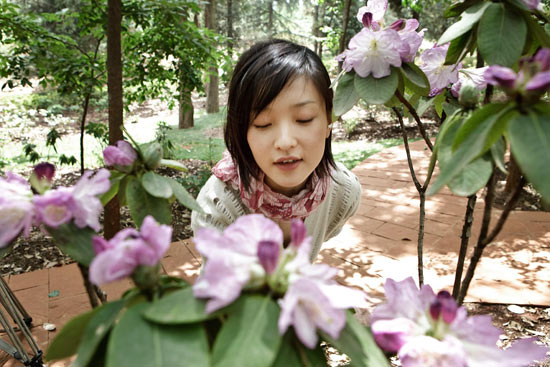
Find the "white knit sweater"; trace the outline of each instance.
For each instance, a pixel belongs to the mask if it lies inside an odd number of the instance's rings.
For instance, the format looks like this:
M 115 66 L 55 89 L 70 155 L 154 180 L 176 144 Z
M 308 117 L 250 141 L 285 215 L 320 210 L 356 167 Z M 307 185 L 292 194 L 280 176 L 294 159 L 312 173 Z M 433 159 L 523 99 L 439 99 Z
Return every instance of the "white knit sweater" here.
M 356 212 L 359 206 L 361 194 L 361 187 L 357 177 L 342 165 L 337 162 L 337 169 L 334 171 L 329 190 L 324 201 L 304 220 L 308 235 L 312 237 L 312 247 L 311 262 L 315 259 L 321 248 L 322 243 L 338 234 L 347 220 Z M 239 217 L 250 213 L 241 200 L 238 192 L 213 175 L 212 175 L 201 190 L 197 198 L 198 203 L 206 214 L 203 214 L 193 211 L 191 218 L 191 227 L 195 233 L 198 228 L 205 227 L 215 228 L 222 230 L 232 223 Z

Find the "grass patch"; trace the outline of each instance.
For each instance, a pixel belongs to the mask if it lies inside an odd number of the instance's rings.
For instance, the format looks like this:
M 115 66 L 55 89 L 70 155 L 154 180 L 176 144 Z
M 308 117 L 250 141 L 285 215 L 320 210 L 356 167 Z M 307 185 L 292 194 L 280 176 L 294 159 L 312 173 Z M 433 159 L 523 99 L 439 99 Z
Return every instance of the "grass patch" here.
M 342 142 L 344 141 L 332 142 L 332 149 L 335 161 L 340 162 L 350 170 L 363 161 L 368 157 L 379 152 L 384 149 L 398 145 L 403 144 L 403 139 L 385 139 L 375 142 L 356 141 Z
M 226 111 L 224 110 L 214 114 L 207 114 L 195 119 L 195 127 L 187 129 L 172 129 L 166 132 L 166 136 L 172 143 L 174 147 L 173 152 L 174 159 L 197 159 L 214 163 L 220 160 L 225 149 L 224 139 L 208 136 L 212 133 L 211 129 L 223 129 Z

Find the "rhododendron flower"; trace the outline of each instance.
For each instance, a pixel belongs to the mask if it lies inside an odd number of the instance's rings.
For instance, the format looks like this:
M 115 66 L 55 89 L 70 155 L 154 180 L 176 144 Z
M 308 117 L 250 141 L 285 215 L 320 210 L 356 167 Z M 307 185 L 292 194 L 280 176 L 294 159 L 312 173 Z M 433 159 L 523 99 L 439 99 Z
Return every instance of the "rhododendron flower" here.
M 480 68 L 473 68 L 463 69 L 459 70 L 459 78 L 457 82 L 452 85 L 451 92 L 454 96 L 458 98 L 462 85 L 466 83 L 470 83 L 474 85 L 477 89 L 482 90 L 486 89 L 487 83 L 484 74 L 488 67 L 487 66 Z
M 379 29 L 379 25 L 383 20 L 387 7 L 387 0 L 370 0 L 367 2 L 367 6 L 360 7 L 357 14 L 357 18 L 360 23 L 364 23 L 365 14 L 369 13 L 371 14 L 370 18 L 372 22 L 371 28 L 373 26 L 377 29 Z
M 459 77 L 458 72 L 462 67 L 462 63 L 455 65 L 444 65 L 447 52 L 449 45 L 447 44 L 442 46 L 438 46 L 425 50 L 420 56 L 420 62 L 419 66 L 425 74 L 429 81 L 430 85 L 430 96 L 436 95 L 442 92 L 449 84 L 456 83 Z
M 34 201 L 36 211 L 37 221 L 53 228 L 73 220 L 77 227 L 82 228 L 89 226 L 97 232 L 102 228 L 99 222 L 99 217 L 103 209 L 101 202 L 98 196 L 108 191 L 110 184 L 109 180 L 110 172 L 106 169 L 100 169 L 92 176 L 93 172 L 89 171 L 85 172 L 84 174 L 73 187 L 61 187 L 54 190 L 48 191 L 42 196 L 35 196 Z
M 137 157 L 136 153 L 132 146 L 128 142 L 121 140 L 116 143 L 116 147 L 111 145 L 105 148 L 103 152 L 104 159 L 105 165 L 110 166 L 131 166 L 134 162 Z
M 364 28 L 350 40 L 349 49 L 342 54 L 338 56 L 339 60 L 343 60 L 343 68 L 347 71 L 354 69 L 357 74 L 362 77 L 366 77 L 372 73 L 373 77 L 380 78 L 390 75 L 390 65 L 398 67 L 402 65 L 401 52 L 403 52 L 403 43 L 397 32 L 392 29 L 387 29 L 379 31 L 374 31 Z
M 90 281 L 94 284 L 99 285 L 118 280 L 131 275 L 138 266 L 148 266 L 152 267 L 157 265 L 170 245 L 171 241 L 172 227 L 165 225 L 159 225 L 151 215 L 144 218 L 140 232 L 132 228 L 126 228 L 117 233 L 112 239 L 108 241 L 98 236 L 93 236 L 93 243 L 96 256 L 91 262 L 89 270 L 89 275 Z
M 399 282 L 388 279 L 385 285 L 387 303 L 376 307 L 371 318 L 373 336 L 380 347 L 388 352 L 397 352 L 403 367 L 519 367 L 526 366 L 534 360 L 544 360 L 547 348 L 537 346 L 532 338 L 519 341 L 507 350 L 500 350 L 496 344 L 499 339 L 500 331 L 493 326 L 489 316 L 468 316 L 464 307 L 458 307 L 448 292 L 443 291 L 436 295 L 429 286 L 425 285 L 419 290 L 411 277 Z
M 210 313 L 231 303 L 240 295 L 241 291 L 251 280 L 265 277 L 265 271 L 258 261 L 258 247 L 261 241 L 268 241 L 275 242 L 282 251 L 283 235 L 279 226 L 272 221 L 259 214 L 253 214 L 238 218 L 235 222 L 230 225 L 221 233 L 214 229 L 203 228 L 197 231 L 194 240 L 197 249 L 206 260 L 206 264 L 201 274 L 196 281 L 193 287 L 194 295 L 199 298 L 209 298 L 206 307 L 206 312 Z
M 517 75 L 512 69 L 498 65 L 491 65 L 486 69 L 484 73 L 484 77 L 488 84 L 500 86 L 507 89 L 513 89 L 516 83 Z
M 42 194 L 51 187 L 55 173 L 55 167 L 53 164 L 46 162 L 37 164 L 33 169 L 33 172 L 29 180 L 32 186 L 38 193 Z
M 540 0 L 522 0 L 525 4 L 530 10 L 536 10 L 540 3 Z
M 403 43 L 404 44 L 408 45 L 408 52 L 402 52 L 401 56 L 404 62 L 412 62 L 414 59 L 422 42 L 425 30 L 423 28 L 420 32 L 415 32 L 419 25 L 418 20 L 414 19 L 408 19 L 405 21 L 405 25 L 401 30 L 397 29 L 399 35 Z
M 26 180 L 19 176 L 11 172 L 7 172 L 5 177 L 0 177 L 0 211 L 0 247 L 4 247 L 17 237 L 22 231 L 25 236 L 29 235 L 32 223 L 33 217 L 32 191 L 30 186 Z

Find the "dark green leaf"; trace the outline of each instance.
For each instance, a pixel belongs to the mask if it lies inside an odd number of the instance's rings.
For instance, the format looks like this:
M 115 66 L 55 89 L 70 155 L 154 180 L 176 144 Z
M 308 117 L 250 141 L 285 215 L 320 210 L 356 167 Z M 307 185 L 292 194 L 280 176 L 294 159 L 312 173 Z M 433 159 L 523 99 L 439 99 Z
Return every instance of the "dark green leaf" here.
M 451 41 L 459 37 L 469 31 L 480 19 L 484 13 L 491 3 L 489 2 L 480 2 L 471 6 L 462 13 L 459 21 L 451 25 L 443 34 L 438 40 L 437 44 L 442 45 Z
M 280 310 L 276 303 L 268 296 L 253 295 L 240 298 L 219 333 L 214 343 L 213 350 L 213 367 L 236 366 L 270 367 L 274 361 L 282 339 L 279 334 L 277 326 Z
M 446 96 L 445 98 L 445 93 L 443 92 L 434 97 L 434 105 L 436 112 L 440 118 L 442 116 L 443 108 L 443 103 L 445 102 Z
M 495 164 L 503 173 L 507 174 L 507 171 L 505 165 L 505 160 L 504 162 L 505 156 L 506 145 L 503 137 L 496 142 L 496 143 L 491 146 L 491 152 L 492 158 L 495 163 Z
M 453 4 L 446 9 L 444 13 L 444 17 L 448 18 L 451 17 L 455 17 L 459 15 L 464 11 L 469 8 L 473 5 L 482 1 L 483 0 L 466 0 L 464 1 L 460 1 Z
M 178 161 L 166 159 L 161 159 L 160 161 L 160 165 L 168 167 L 184 172 L 188 172 L 188 168 L 185 165 Z
M 504 0 L 508 3 L 512 5 L 518 9 L 518 10 L 523 11 L 530 13 L 530 11 L 524 1 L 520 0 Z
M 186 325 L 182 326 L 168 325 L 161 325 L 150 323 L 141 317 L 141 313 L 149 304 L 141 303 L 128 309 L 122 316 L 112 331 L 107 350 L 107 367 L 134 367 L 139 366 L 156 367 L 179 366 L 184 367 L 191 366 L 195 367 L 204 366 L 210 366 L 210 358 L 208 350 L 208 343 L 205 330 L 199 325 Z
M 466 54 L 468 44 L 471 42 L 474 36 L 474 32 L 472 30 L 451 41 L 447 52 L 445 61 L 445 65 L 453 65 L 458 63 Z
M 197 322 L 209 319 L 216 315 L 210 315 L 205 313 L 205 300 L 199 300 L 194 297 L 192 287 L 187 287 L 183 289 L 175 291 L 163 297 L 159 300 L 155 302 L 145 311 L 144 316 L 149 321 L 161 324 L 181 324 Z
M 407 86 L 413 91 L 421 96 L 425 96 L 429 94 L 430 90 L 430 85 L 428 80 L 426 76 L 422 70 L 417 66 L 413 63 L 403 63 L 400 69 L 402 74 L 406 81 Z
M 126 200 L 127 200 L 132 218 L 138 227 L 140 227 L 146 215 L 151 215 L 159 222 L 163 224 L 171 224 L 171 213 L 169 201 L 166 199 L 162 199 L 156 198 L 148 194 L 143 188 L 139 180 L 132 177 L 128 182 L 126 186 Z
M 550 160 L 550 115 L 538 115 L 533 112 L 528 115 L 518 115 L 509 122 L 508 129 L 508 136 L 512 153 L 522 171 L 538 193 L 540 193 L 543 199 L 548 202 L 550 199 L 550 169 L 548 169 Z
M 184 186 L 180 184 L 177 180 L 167 177 L 163 177 L 169 185 L 170 185 L 176 199 L 183 205 L 191 210 L 196 211 L 200 213 L 204 213 L 202 209 L 195 199 L 194 199 L 192 195 L 188 193 Z
M 358 102 L 359 96 L 355 90 L 354 83 L 354 73 L 345 73 L 341 78 L 338 83 L 337 87 L 335 91 L 333 107 L 335 116 L 340 116 L 348 111 Z
M 124 300 L 118 300 L 118 301 L 107 303 L 99 307 L 96 313 L 91 320 L 87 324 L 77 351 L 77 358 L 74 364 L 77 367 L 86 367 L 89 363 L 103 339 L 111 329 L 124 305 Z
M 76 316 L 67 323 L 55 337 L 53 341 L 48 348 L 45 358 L 46 361 L 50 361 L 67 358 L 75 354 L 76 353 L 87 325 L 94 315 L 98 312 L 99 308 L 96 308 L 86 313 Z
M 475 111 L 461 127 L 454 140 L 458 139 L 460 133 L 463 132 L 465 137 L 460 145 L 453 152 L 448 164 L 441 168 L 440 173 L 436 180 L 427 190 L 427 195 L 433 195 L 442 187 L 447 184 L 467 166 L 472 161 L 489 149 L 486 145 L 487 139 L 491 131 L 502 115 L 507 112 L 509 108 L 507 104 L 489 104 Z M 444 148 L 440 146 L 440 150 Z
M 398 86 L 398 72 L 392 67 L 391 74 L 383 78 L 374 78 L 371 73 L 367 78 L 363 78 L 358 75 L 355 76 L 354 81 L 355 90 L 364 101 L 370 104 L 382 104 L 390 100 Z
M 533 37 L 538 44 L 543 47 L 550 48 L 550 37 L 541 25 L 532 17 L 530 13 L 522 13 L 524 19 L 527 25 L 528 29 L 528 37 Z
M 97 234 L 94 230 L 88 227 L 83 228 L 79 228 L 72 223 L 68 223 L 55 228 L 47 228 L 48 233 L 53 237 L 57 246 L 66 254 L 75 260 L 84 265 L 88 266 L 95 255 L 92 242 L 92 237 Z
M 126 176 L 116 171 L 111 171 L 110 182 L 110 186 L 109 190 L 102 195 L 101 195 L 100 199 L 103 206 L 104 206 L 112 200 L 114 196 L 118 193 L 120 187 L 120 183 Z
M 271 367 L 309 366 L 312 367 L 316 367 L 327 366 L 327 361 L 323 350 L 319 345 L 313 350 L 306 347 L 298 340 L 293 330 L 289 330 L 284 336 L 279 350 L 276 359 Z
M 360 324 L 351 311 L 346 311 L 347 322 L 345 328 L 342 330 L 338 339 L 334 339 L 325 333 L 321 333 L 323 338 L 341 352 L 344 353 L 350 357 L 352 366 L 363 367 L 389 367 L 389 363 L 381 350 L 377 346 L 371 333 L 367 327 Z
M 155 197 L 167 199 L 173 195 L 172 189 L 169 183 L 161 176 L 151 171 L 147 171 L 141 178 L 141 182 L 144 189 L 151 195 Z
M 502 3 L 494 3 L 488 2 L 489 6 L 482 17 L 478 28 L 477 43 L 480 52 L 487 64 L 491 65 L 496 64 L 510 67 L 515 64 L 521 55 L 525 43 L 527 32 L 527 26 L 523 18 Z

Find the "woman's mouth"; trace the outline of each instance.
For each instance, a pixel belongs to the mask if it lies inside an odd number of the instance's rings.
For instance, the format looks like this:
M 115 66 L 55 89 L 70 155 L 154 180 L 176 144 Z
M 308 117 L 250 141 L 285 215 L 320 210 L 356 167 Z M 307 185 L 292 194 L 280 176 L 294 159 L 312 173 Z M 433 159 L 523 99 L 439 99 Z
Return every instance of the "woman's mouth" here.
M 293 158 L 285 158 L 277 160 L 274 164 L 279 168 L 283 170 L 292 170 L 296 168 L 302 161 L 302 159 L 291 157 Z

